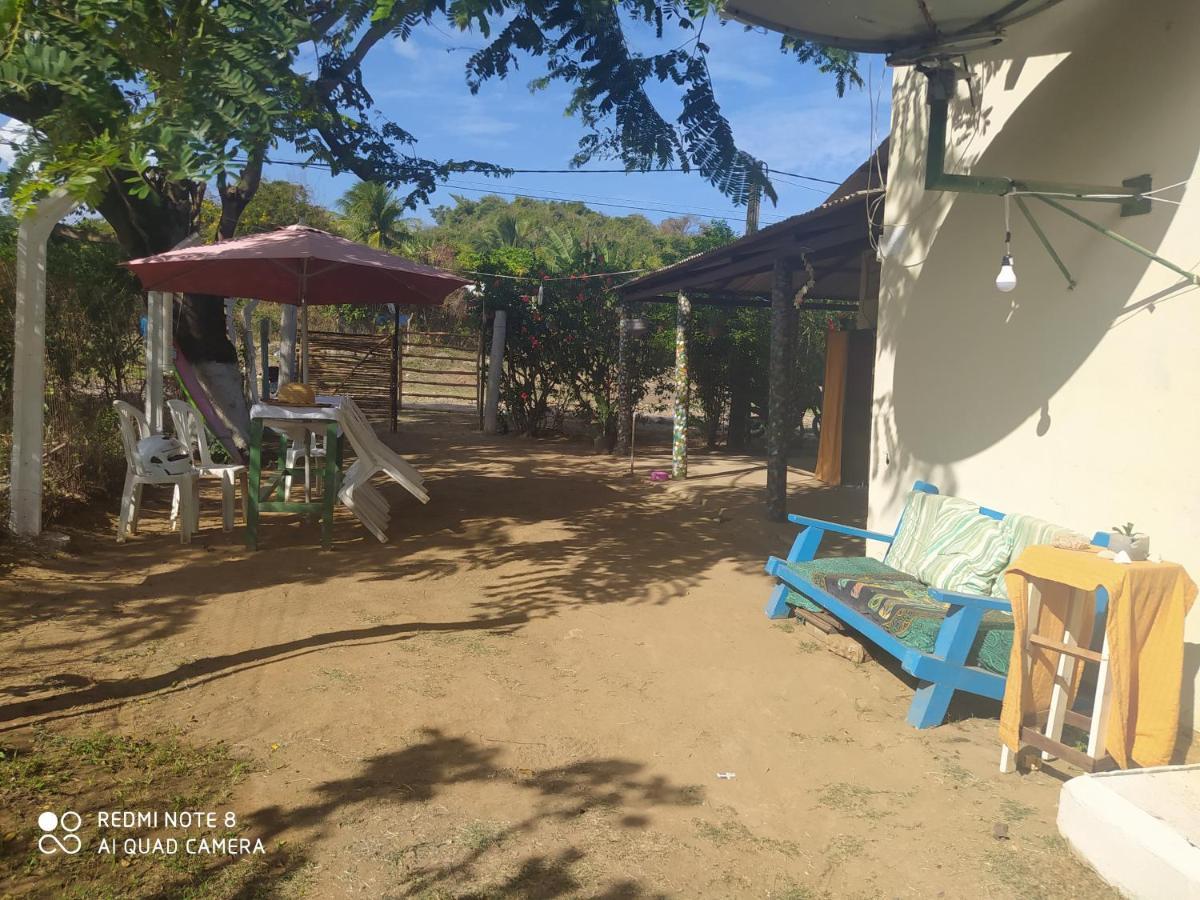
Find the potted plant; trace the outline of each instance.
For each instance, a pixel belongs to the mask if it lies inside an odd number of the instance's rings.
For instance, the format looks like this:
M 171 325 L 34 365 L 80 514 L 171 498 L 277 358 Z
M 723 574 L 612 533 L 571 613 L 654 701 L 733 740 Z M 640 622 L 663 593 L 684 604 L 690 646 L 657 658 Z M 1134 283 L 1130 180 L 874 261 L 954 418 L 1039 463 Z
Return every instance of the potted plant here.
M 1125 551 L 1133 561 L 1147 560 L 1149 554 L 1149 538 L 1147 534 L 1136 531 L 1133 523 L 1128 522 L 1123 526 L 1115 526 L 1109 533 L 1109 549 L 1115 553 Z

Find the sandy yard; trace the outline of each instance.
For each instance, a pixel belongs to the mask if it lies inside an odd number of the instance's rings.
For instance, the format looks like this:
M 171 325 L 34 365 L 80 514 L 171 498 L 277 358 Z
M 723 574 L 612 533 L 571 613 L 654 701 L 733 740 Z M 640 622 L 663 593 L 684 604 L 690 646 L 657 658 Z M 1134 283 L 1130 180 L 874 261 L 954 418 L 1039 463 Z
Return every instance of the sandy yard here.
M 339 519 L 333 552 L 319 552 L 317 529 L 289 517 L 268 517 L 257 554 L 219 529 L 218 503 L 205 503 L 205 531 L 186 549 L 165 529 L 162 505 L 145 513 L 142 533 L 119 547 L 106 520 L 75 529 L 65 554 L 10 560 L 3 589 L 0 724 L 6 766 L 1 895 L 487 897 L 1089 897 L 1109 894 L 1058 840 L 1053 818 L 1063 772 L 999 775 L 995 704 L 956 704 L 946 726 L 918 732 L 903 722 L 913 683 L 876 660 L 858 666 L 824 651 L 788 622 L 768 622 L 761 612 L 771 585 L 760 569 L 768 553 L 785 551 L 794 530 L 762 518 L 762 466 L 750 459 L 699 456 L 687 484 L 653 485 L 644 476 L 666 459 L 661 447 L 629 478 L 627 462 L 590 455 L 582 444 L 479 436 L 465 417 L 407 414 L 394 444 L 427 474 L 432 501 L 424 508 L 393 486 L 391 543 L 381 546 L 350 518 Z M 153 858 L 72 860 L 35 853 L 38 807 L 77 809 L 88 850 L 99 840 L 94 811 L 185 803 L 235 812 L 237 834 L 264 841 L 266 858 L 212 857 L 189 867 Z M 797 512 L 845 520 L 861 517 L 862 492 L 827 488 L 796 475 L 791 506 Z

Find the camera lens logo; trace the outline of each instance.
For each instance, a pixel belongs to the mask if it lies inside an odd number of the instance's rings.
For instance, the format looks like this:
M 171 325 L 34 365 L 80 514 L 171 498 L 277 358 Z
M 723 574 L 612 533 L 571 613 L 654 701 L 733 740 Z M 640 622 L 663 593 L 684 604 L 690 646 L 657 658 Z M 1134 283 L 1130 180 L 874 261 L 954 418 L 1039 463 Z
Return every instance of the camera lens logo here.
M 44 833 L 39 837 L 38 844 L 39 850 L 46 855 L 52 855 L 61 852 L 73 856 L 81 850 L 82 842 L 77 834 L 82 822 L 80 815 L 73 811 L 67 811 L 60 816 L 51 811 L 44 811 L 38 817 L 38 826 Z M 61 837 L 56 832 L 61 828 L 63 833 Z

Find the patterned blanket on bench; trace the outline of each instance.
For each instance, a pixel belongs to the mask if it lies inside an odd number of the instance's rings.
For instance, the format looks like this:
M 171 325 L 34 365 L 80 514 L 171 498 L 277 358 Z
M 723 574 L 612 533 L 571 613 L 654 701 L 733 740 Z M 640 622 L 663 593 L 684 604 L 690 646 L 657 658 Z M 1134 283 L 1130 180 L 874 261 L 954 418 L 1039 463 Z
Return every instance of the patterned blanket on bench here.
M 875 559 L 854 557 L 831 557 L 788 565 L 802 579 L 825 591 L 878 624 L 908 647 L 927 653 L 933 653 L 937 634 L 950 607 L 930 596 L 927 586 L 912 577 Z M 998 611 L 987 611 L 966 663 L 1001 674 L 1007 673 L 1012 640 L 1013 620 L 1009 614 Z M 790 590 L 787 601 L 790 605 L 817 610 L 822 609 L 808 598 Z

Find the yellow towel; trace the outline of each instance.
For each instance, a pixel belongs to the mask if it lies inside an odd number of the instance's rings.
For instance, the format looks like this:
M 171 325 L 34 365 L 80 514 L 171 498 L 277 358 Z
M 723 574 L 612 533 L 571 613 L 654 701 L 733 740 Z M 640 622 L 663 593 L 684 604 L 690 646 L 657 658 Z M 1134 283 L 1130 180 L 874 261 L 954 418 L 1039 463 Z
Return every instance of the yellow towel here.
M 1112 688 L 1110 716 L 1105 748 L 1121 767 L 1166 765 L 1171 759 L 1178 728 L 1183 666 L 1185 617 L 1196 597 L 1198 587 L 1178 564 L 1141 562 L 1121 566 L 1090 551 L 1074 551 L 1039 545 L 1027 548 L 1006 572 L 1006 585 L 1010 598 L 1025 598 L 1030 581 L 1041 589 L 1042 613 L 1036 633 L 1051 640 L 1061 641 L 1071 588 L 1090 592 L 1103 585 L 1110 597 L 1106 630 L 1109 646 L 1109 677 Z M 1021 657 L 1028 625 L 1026 603 L 1013 601 L 1014 635 L 1000 725 L 1001 740 L 1012 749 L 1017 750 L 1019 730 L 1025 714 L 1047 709 L 1058 655 L 1051 652 L 1032 652 L 1031 678 L 1025 679 Z M 1087 602 L 1081 635 L 1090 636 L 1094 605 Z

